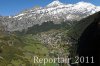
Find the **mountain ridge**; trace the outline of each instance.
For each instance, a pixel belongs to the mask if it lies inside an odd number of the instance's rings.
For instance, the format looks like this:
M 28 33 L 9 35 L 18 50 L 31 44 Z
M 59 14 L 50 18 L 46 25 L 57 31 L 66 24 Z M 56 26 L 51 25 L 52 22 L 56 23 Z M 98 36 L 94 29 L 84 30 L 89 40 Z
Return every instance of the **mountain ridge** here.
M 14 31 L 22 31 L 24 29 L 28 29 L 28 28 L 33 26 L 37 24 L 41 25 L 42 23 L 51 21 L 55 24 L 60 24 L 62 22 L 66 22 L 70 21 L 70 22 L 74 21 L 78 21 L 81 20 L 81 19 L 86 17 L 99 11 L 100 11 L 100 6 L 96 6 L 90 3 L 83 2 L 79 2 L 75 4 L 64 4 L 59 1 L 60 0 L 56 0 L 52 2 L 51 3 L 44 7 L 35 7 L 31 9 L 26 9 L 28 10 L 23 11 L 20 13 L 14 16 L 10 16 L 3 21 L 5 22 L 2 22 L 5 27 L 6 25 L 6 30 L 11 32 Z

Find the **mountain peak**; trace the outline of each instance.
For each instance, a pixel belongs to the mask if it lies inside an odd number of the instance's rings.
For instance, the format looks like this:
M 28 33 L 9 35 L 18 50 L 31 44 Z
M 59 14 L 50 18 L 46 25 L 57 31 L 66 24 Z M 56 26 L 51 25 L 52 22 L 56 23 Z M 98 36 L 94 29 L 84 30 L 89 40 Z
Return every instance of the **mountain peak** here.
M 84 7 L 91 6 L 89 7 L 94 7 L 96 6 L 88 2 L 80 1 L 82 2 L 79 2 L 75 5 L 79 5 L 80 7 Z
M 86 17 L 99 11 L 100 11 L 100 6 L 96 6 L 90 3 L 86 2 L 81 2 L 83 1 L 73 4 L 67 4 L 61 3 L 59 0 L 55 0 L 49 4 L 45 7 L 41 8 L 43 7 L 36 8 L 38 7 L 27 10 L 24 11 L 15 16 L 11 17 L 14 19 L 19 21 L 17 22 L 15 22 L 11 23 L 13 22 L 6 22 L 5 20 L 5 24 L 3 21 L 3 25 L 4 24 L 8 27 L 7 30 L 10 31 L 15 31 L 19 30 L 20 31 L 24 29 L 26 29 L 33 26 L 39 24 L 37 25 L 41 25 L 45 22 L 51 21 L 55 24 L 59 24 L 63 22 L 67 22 L 72 21 L 70 22 L 74 21 L 78 21 L 81 20 L 81 19 Z M 10 26 L 11 24 L 13 26 Z M 10 23 L 10 25 L 8 24 Z
M 47 7 L 55 7 L 61 5 L 63 5 L 63 3 L 62 3 L 58 0 L 54 0 L 54 1 L 47 5 Z

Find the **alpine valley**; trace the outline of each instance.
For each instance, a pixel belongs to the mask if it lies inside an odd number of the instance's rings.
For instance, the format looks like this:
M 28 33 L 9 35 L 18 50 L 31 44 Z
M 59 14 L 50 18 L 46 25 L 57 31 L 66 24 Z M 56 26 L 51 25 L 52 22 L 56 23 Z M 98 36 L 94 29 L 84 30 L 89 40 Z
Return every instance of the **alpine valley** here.
M 89 16 L 94 14 L 95 13 L 100 11 L 100 6 L 96 6 L 90 3 L 84 2 L 79 2 L 75 4 L 66 4 L 62 3 L 58 0 L 54 0 L 53 2 L 44 7 L 41 7 L 37 6 L 20 12 L 20 13 L 13 16 L 0 16 L 0 66 L 43 66 L 45 65 L 41 62 L 42 63 L 34 63 L 34 56 L 38 56 L 40 58 L 51 58 L 64 57 L 68 58 L 69 55 L 75 55 L 76 48 L 76 45 L 72 45 L 78 40 L 70 36 L 69 33 L 75 29 L 71 29 L 80 22 L 83 22 L 80 20 L 84 19 Z M 47 62 L 45 66 L 70 66 L 68 62 L 66 63 L 59 63 L 57 62 L 53 63 L 49 63 Z M 62 61 L 61 59 L 60 62 Z

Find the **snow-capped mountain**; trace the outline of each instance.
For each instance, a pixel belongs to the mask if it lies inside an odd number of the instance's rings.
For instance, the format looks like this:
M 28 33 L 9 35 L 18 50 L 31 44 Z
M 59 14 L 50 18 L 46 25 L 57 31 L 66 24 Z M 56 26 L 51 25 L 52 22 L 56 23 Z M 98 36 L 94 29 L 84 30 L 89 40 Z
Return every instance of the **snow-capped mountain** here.
M 54 23 L 59 23 L 58 21 L 60 20 L 80 20 L 82 17 L 85 17 L 98 11 L 100 11 L 100 7 L 98 6 L 92 5 L 94 4 L 84 2 L 80 2 L 75 4 L 64 4 L 60 2 L 58 1 L 60 0 L 56 0 L 54 1 L 46 6 L 47 7 L 40 7 L 32 9 L 30 9 L 19 14 L 13 17 L 14 18 L 18 18 L 16 19 L 20 20 L 24 18 L 27 18 L 37 21 L 41 22 L 54 21 L 57 19 L 58 20 L 57 22 Z M 81 18 L 80 17 L 81 15 Z
M 10 26 L 6 26 L 10 29 L 6 29 L 9 31 L 14 31 L 18 30 L 27 29 L 27 28 L 37 24 L 41 25 L 43 22 L 52 21 L 56 24 L 58 24 L 62 22 L 69 21 L 79 20 L 85 17 L 95 13 L 96 12 L 100 11 L 100 6 L 96 6 L 90 3 L 84 2 L 79 2 L 75 4 L 64 4 L 59 1 L 60 0 L 56 0 L 52 2 L 51 3 L 44 7 L 35 7 L 31 9 L 26 9 L 28 10 L 23 11 L 20 13 L 14 16 L 9 17 L 10 19 L 12 18 L 16 20 L 18 20 L 16 24 L 16 22 L 11 23 L 13 22 L 9 22 Z M 6 25 L 8 25 L 7 23 Z
M 58 0 L 56 0 L 51 3 L 46 6 L 48 7 L 54 7 L 63 5 L 65 5 Z
M 94 4 L 84 2 L 80 2 L 75 4 L 64 4 L 60 2 L 58 1 L 60 0 L 56 0 L 54 1 L 46 6 L 47 7 L 40 7 L 32 9 L 30 9 L 19 14 L 15 16 L 14 17 L 14 18 L 18 18 L 19 20 L 23 18 L 30 18 L 31 17 L 33 19 L 38 19 L 39 21 L 43 20 L 41 21 L 46 21 L 56 19 L 61 19 L 59 18 L 63 19 L 62 18 L 65 20 L 79 20 L 80 15 L 83 16 L 87 16 L 94 13 L 98 11 L 100 11 L 100 7 L 98 6 L 92 5 Z M 50 19 L 45 19 L 48 17 Z M 74 18 L 72 17 L 77 17 L 75 18 Z M 78 18 L 79 19 L 75 19 L 77 18 Z

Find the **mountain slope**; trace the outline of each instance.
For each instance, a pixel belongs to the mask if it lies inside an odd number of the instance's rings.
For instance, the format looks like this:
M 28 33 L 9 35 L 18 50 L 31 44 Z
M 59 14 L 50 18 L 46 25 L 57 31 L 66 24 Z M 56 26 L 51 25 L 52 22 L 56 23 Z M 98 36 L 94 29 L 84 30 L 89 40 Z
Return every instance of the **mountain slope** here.
M 23 11 L 20 13 L 14 16 L 11 16 L 7 17 L 3 23 L 4 26 L 6 26 L 6 30 L 11 32 L 14 31 L 22 31 L 24 29 L 28 29 L 28 28 L 33 26 L 34 25 L 40 24 L 38 25 L 40 25 L 44 23 L 45 22 L 53 21 L 54 24 L 60 24 L 62 22 L 66 22 L 70 21 L 70 23 L 73 21 L 78 21 L 83 18 L 85 18 L 85 17 L 95 13 L 96 12 L 100 11 L 100 6 L 96 6 L 90 3 L 83 2 L 79 2 L 75 4 L 64 4 L 59 1 L 60 0 L 56 0 L 46 6 L 44 7 L 35 7 L 31 9 L 26 9 L 28 10 Z
M 91 24 L 96 21 L 99 22 L 100 12 L 100 11 L 96 13 L 85 18 L 81 20 L 76 24 L 69 30 L 69 36 L 77 40 L 78 40 L 78 39 L 87 27 Z
M 83 2 L 79 2 L 75 4 L 64 4 L 60 2 L 58 0 L 54 1 L 46 6 L 47 7 L 39 7 L 35 9 L 31 9 L 23 12 L 13 17 L 14 18 L 18 18 L 19 20 L 25 18 L 31 18 L 42 21 L 42 20 L 44 21 L 42 22 L 50 20 L 54 21 L 54 19 L 58 19 L 63 18 L 65 20 L 79 20 L 79 18 L 80 14 L 82 18 L 82 15 L 84 17 L 94 13 L 98 11 L 100 11 L 100 7 L 98 6 L 96 6 L 90 3 Z M 47 20 L 46 17 L 51 17 L 51 19 L 50 18 L 48 19 Z M 76 19 L 72 17 L 74 17 L 79 17 Z M 43 20 L 43 17 L 46 18 Z

